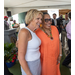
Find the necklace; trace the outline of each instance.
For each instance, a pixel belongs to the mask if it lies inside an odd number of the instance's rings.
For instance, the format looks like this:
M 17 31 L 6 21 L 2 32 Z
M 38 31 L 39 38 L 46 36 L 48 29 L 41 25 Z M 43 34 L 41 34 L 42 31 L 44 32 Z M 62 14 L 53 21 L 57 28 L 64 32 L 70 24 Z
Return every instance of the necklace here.
M 50 35 L 48 35 L 48 34 L 42 26 L 43 31 L 47 34 L 51 41 L 52 40 L 53 40 L 51 29 L 50 27 Z

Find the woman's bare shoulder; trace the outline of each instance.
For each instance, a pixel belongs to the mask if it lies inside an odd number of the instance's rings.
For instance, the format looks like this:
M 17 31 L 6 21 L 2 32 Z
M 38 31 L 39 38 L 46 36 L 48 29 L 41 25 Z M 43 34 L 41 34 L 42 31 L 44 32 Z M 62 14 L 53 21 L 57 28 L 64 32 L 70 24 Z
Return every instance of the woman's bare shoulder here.
M 22 28 L 19 33 L 19 35 L 22 35 L 20 36 L 24 35 L 23 36 L 26 35 L 24 36 L 29 35 L 29 31 L 27 29 L 23 28 Z

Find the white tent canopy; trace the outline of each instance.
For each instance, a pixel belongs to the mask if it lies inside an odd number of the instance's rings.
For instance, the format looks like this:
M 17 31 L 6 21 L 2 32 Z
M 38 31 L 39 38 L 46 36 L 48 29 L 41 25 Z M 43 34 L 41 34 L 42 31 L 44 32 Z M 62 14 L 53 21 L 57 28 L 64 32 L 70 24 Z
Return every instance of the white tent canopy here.
M 71 9 L 71 0 L 4 0 L 4 9 L 5 7 L 4 12 L 7 11 L 11 11 L 12 16 L 13 15 L 16 14 L 27 11 L 28 10 L 33 8 L 36 9 L 47 9 L 45 8 L 50 9 Z

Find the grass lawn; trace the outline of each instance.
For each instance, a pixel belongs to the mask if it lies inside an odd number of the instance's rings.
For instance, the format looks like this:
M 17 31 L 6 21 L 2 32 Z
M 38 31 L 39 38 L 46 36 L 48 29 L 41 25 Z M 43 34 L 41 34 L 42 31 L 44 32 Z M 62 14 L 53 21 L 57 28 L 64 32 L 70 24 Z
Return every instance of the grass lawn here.
M 70 70 L 66 67 L 62 65 L 62 63 L 65 58 L 65 54 L 63 52 L 63 57 L 61 58 L 60 67 L 61 75 L 71 75 Z M 17 60 L 16 63 L 13 67 L 9 68 L 9 70 L 12 74 L 13 72 L 13 75 L 21 75 L 21 71 L 19 62 Z
M 61 58 L 60 65 L 60 69 L 61 75 L 71 75 L 69 68 L 66 67 L 62 65 L 63 60 L 65 59 L 65 55 L 63 51 L 63 57 Z
M 21 71 L 19 62 L 17 61 L 16 60 L 16 64 L 10 68 L 9 69 L 10 72 L 14 74 L 12 75 L 21 75 Z

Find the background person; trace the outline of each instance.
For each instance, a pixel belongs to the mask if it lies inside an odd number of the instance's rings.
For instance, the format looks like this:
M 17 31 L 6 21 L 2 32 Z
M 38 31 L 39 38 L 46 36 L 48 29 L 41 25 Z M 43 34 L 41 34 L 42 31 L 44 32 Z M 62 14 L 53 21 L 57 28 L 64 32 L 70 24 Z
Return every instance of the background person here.
M 12 26 L 14 28 L 18 28 L 19 26 L 20 25 L 16 23 L 16 20 L 14 20 Z
M 16 20 L 14 20 L 12 26 L 14 28 L 18 28 L 16 29 L 16 33 L 17 35 L 20 29 L 20 26 L 17 22 L 16 24 Z
M 59 17 L 59 18 L 56 19 L 59 20 L 59 26 L 60 34 L 62 30 L 63 20 L 65 20 L 63 17 L 62 13 Z
M 59 32 L 60 35 L 60 30 L 59 25 L 60 27 L 60 21 L 57 19 L 56 18 L 57 14 L 56 16 L 56 13 L 53 14 L 52 25 L 56 26 Z
M 69 16 L 70 20 L 66 27 L 67 36 L 68 40 L 68 45 L 70 53 L 69 53 L 63 62 L 62 65 L 66 66 L 66 67 L 70 68 L 72 67 L 68 66 L 70 62 L 71 64 L 71 12 L 69 12 Z
M 28 26 L 24 28 L 23 28 L 19 31 L 18 38 L 18 57 L 21 67 L 22 75 L 40 75 L 41 73 L 41 69 L 40 56 L 39 47 L 41 43 L 41 41 L 34 32 L 35 29 L 39 28 L 39 27 L 42 22 L 42 12 L 39 11 L 35 9 L 32 9 L 28 11 L 26 17 L 25 16 L 25 21 Z
M 66 29 L 66 25 L 67 25 L 69 21 L 67 12 L 65 15 L 65 20 L 63 20 L 62 30 L 61 34 L 62 38 L 62 44 L 63 48 L 67 48 L 64 46 L 66 45 L 65 42 L 65 36 L 67 41 L 67 36 Z
M 4 16 L 4 30 L 8 30 L 9 29 L 9 25 L 7 21 L 8 21 L 8 17 L 6 16 Z

